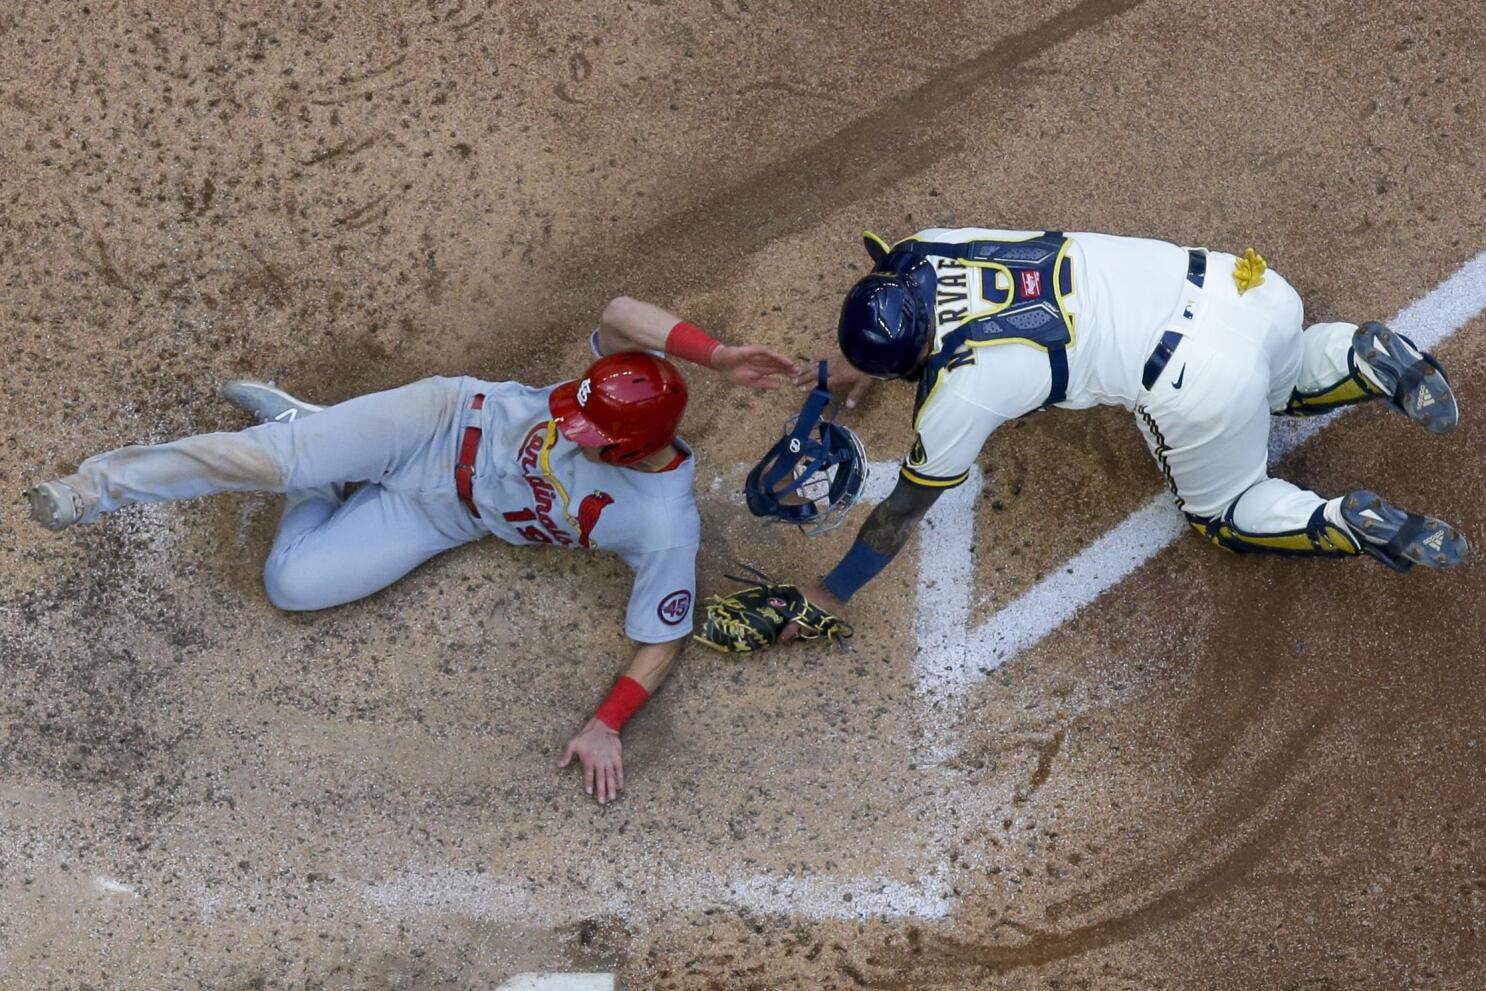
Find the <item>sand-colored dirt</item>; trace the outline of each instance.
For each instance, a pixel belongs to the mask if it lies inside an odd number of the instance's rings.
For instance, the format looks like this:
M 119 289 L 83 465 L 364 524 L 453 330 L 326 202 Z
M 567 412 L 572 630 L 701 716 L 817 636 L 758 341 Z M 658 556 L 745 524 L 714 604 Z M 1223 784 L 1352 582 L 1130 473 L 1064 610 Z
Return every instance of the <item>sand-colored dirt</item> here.
M 258 577 L 278 514 L 274 498 L 253 496 L 129 510 L 60 536 L 37 529 L 14 497 L 0 508 L 0 988 L 429 989 L 489 987 L 522 969 L 616 969 L 633 989 L 898 988 L 1478 988 L 1486 968 L 1486 591 L 1480 567 L 1399 577 L 1372 563 L 1239 559 L 1184 539 L 976 688 L 960 710 L 926 709 L 912 691 L 914 568 L 905 560 L 853 603 L 859 634 L 844 653 L 796 647 L 742 663 L 694 650 L 627 733 L 628 791 L 603 810 L 552 765 L 627 655 L 619 626 L 628 577 L 615 560 L 482 544 L 448 554 L 372 600 L 313 616 L 277 613 Z M 13 494 L 103 448 L 244 425 L 213 393 L 227 377 L 269 375 L 322 402 L 443 372 L 544 383 L 578 373 L 598 307 L 621 291 L 654 300 L 735 341 L 758 340 L 807 358 L 828 349 L 841 293 L 864 269 L 863 226 L 897 237 L 932 223 L 1107 230 L 1263 253 L 1303 292 L 1311 319 L 1391 316 L 1486 246 L 1486 10 L 1471 0 L 1190 4 L 1169 0 L 1044 3 L 528 2 L 8 3 L 0 5 L 1 482 Z M 1162 488 L 1127 413 L 1039 415 L 995 436 L 983 456 L 974 577 L 977 619 L 1004 605 Z M 1282 471 L 1329 493 L 1366 485 L 1453 521 L 1485 547 L 1486 319 L 1476 318 L 1440 349 L 1465 410 L 1456 434 L 1432 438 L 1381 406 L 1353 414 L 1287 459 Z M 728 495 L 795 405 L 794 396 L 743 394 L 696 373 L 685 435 L 700 453 L 706 593 L 738 558 L 804 578 L 835 559 L 850 532 L 812 542 L 757 526 Z M 875 459 L 906 449 L 909 394 L 884 386 L 853 418 Z M 957 742 L 948 762 L 927 752 L 925 727 Z

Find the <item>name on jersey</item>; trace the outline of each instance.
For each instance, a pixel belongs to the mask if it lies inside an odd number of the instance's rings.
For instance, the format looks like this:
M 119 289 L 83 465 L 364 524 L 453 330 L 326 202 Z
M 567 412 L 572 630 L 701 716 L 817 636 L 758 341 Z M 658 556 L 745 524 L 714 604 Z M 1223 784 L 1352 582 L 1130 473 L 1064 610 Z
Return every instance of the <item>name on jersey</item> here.
M 574 537 L 552 519 L 551 512 L 559 501 L 556 489 L 550 480 L 541 472 L 540 459 L 547 435 L 547 423 L 543 422 L 532 429 L 522 445 L 519 462 L 523 470 L 523 477 L 531 491 L 534 504 L 532 508 L 503 513 L 504 519 L 514 524 L 529 524 L 516 527 L 521 536 L 530 542 L 571 546 Z
M 1014 273 L 1004 265 L 993 263 L 975 266 L 976 272 L 972 277 L 971 268 L 958 259 L 939 257 L 934 260 L 936 276 L 936 311 L 937 325 L 941 331 L 952 328 L 968 320 L 979 319 L 1001 312 L 1017 300 L 1040 299 L 1046 290 L 1042 271 L 1026 269 Z
M 947 258 L 935 258 L 936 278 L 936 314 L 938 323 L 941 327 L 962 322 L 969 316 L 969 301 L 968 270 L 959 260 Z

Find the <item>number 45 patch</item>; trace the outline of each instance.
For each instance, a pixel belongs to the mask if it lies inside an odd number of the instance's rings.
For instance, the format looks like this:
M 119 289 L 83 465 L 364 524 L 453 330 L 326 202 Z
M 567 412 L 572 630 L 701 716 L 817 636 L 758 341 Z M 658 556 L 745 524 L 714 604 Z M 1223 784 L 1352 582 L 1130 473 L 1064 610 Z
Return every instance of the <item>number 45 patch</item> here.
M 691 601 L 691 593 L 686 590 L 677 590 L 664 597 L 657 608 L 658 617 L 668 625 L 678 625 L 686 618 L 690 611 Z

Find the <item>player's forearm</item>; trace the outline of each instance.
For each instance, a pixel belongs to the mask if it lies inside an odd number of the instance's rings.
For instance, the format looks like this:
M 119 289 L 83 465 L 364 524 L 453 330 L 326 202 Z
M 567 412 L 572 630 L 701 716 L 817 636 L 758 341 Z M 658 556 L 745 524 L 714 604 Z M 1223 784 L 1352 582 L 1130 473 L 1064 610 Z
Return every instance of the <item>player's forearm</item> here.
M 639 645 L 629 666 L 623 674 L 639 683 L 652 695 L 663 683 L 686 641 L 685 637 L 668 642 Z
M 593 718 L 616 732 L 642 707 L 663 682 L 685 642 L 685 637 L 662 643 L 640 645 L 627 669 L 619 676 L 610 692 L 595 711 Z
M 605 354 L 640 349 L 664 351 L 669 330 L 679 322 L 679 317 L 657 306 L 625 296 L 610 300 L 601 315 L 599 327 L 601 348 Z
M 649 303 L 622 296 L 610 301 L 601 315 L 599 329 L 599 348 L 606 355 L 628 350 L 653 350 L 709 367 L 713 351 L 721 346 L 719 342 L 671 312 Z
M 917 526 L 938 498 L 939 490 L 922 488 L 900 480 L 889 497 L 875 508 L 863 525 L 853 546 L 836 568 L 822 579 L 822 586 L 841 602 L 848 601 L 856 592 L 885 568 L 906 544 Z

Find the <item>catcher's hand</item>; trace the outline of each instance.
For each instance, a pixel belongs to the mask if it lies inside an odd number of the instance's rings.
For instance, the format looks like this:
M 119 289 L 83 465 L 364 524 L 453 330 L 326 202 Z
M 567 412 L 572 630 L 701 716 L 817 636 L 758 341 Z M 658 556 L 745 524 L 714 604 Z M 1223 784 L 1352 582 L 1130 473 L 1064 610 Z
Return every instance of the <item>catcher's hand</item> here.
M 705 615 L 700 631 L 693 639 L 711 648 L 723 652 L 749 652 L 766 649 L 778 642 L 782 630 L 795 623 L 798 638 L 806 639 L 825 638 L 833 642 L 850 637 L 853 631 L 848 623 L 813 604 L 798 587 L 788 584 L 773 584 L 760 575 L 765 583 L 739 590 L 731 594 L 710 596 L 704 603 Z

